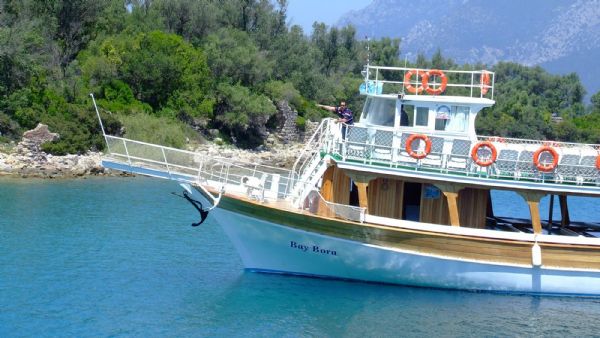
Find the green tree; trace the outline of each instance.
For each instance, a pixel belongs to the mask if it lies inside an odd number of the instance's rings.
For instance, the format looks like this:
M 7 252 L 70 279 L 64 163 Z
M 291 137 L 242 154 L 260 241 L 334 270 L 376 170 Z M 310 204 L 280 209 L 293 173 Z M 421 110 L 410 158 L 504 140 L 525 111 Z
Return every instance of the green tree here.
M 202 105 L 203 97 L 208 97 L 210 84 L 209 71 L 204 53 L 191 45 L 178 36 L 155 31 L 147 34 L 143 33 L 127 43 L 128 50 L 117 51 L 117 55 L 121 55 L 122 64 L 118 66 L 119 77 L 131 87 L 137 99 L 150 105 L 155 111 L 167 107 L 169 111 L 183 109 L 188 115 L 211 114 L 211 107 Z M 196 112 L 190 110 L 193 103 L 200 103 L 204 111 Z
M 265 136 L 266 130 L 265 126 L 270 117 L 274 115 L 276 111 L 275 107 L 269 99 L 265 95 L 253 93 L 249 88 L 238 85 L 232 85 L 223 83 L 218 86 L 218 99 L 216 109 L 216 122 L 228 130 L 233 142 L 244 147 L 254 147 L 262 143 Z
M 591 107 L 594 113 L 595 112 L 600 112 L 600 91 L 591 96 L 591 101 L 592 105 Z
M 218 19 L 222 16 L 220 8 L 216 2 L 211 0 L 155 0 L 153 6 L 155 6 L 159 14 L 162 18 L 168 32 L 182 36 L 187 40 L 197 45 L 209 34 L 217 30 L 219 26 Z
M 261 52 L 247 33 L 233 29 L 222 29 L 208 37 L 203 47 L 206 52 L 208 59 L 208 63 L 216 79 L 221 82 L 227 82 L 232 84 L 239 83 L 245 86 L 253 86 L 263 83 L 271 78 L 273 63 L 267 59 L 265 53 Z

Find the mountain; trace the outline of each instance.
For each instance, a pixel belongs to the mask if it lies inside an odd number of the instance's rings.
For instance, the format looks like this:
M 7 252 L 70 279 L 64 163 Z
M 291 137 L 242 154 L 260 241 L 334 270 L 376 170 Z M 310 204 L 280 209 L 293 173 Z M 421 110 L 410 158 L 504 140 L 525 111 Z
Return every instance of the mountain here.
M 474 63 L 479 61 L 491 65 L 499 61 L 512 61 L 531 66 L 539 65 L 551 72 L 563 74 L 577 72 L 586 88 L 589 96 L 600 90 L 600 16 L 600 0 L 504 0 L 500 1 L 478 0 L 375 0 L 362 10 L 351 11 L 342 16 L 337 26 L 351 24 L 356 27 L 358 36 L 401 38 L 401 57 L 414 58 L 419 52 L 429 56 L 439 48 L 445 57 L 450 57 L 460 63 Z

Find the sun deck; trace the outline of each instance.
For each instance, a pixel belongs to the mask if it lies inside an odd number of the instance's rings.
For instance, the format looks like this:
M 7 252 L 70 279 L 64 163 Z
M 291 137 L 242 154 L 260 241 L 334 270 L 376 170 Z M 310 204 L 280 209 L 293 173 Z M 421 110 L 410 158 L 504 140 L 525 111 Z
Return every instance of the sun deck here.
M 439 136 L 434 133 L 416 133 L 409 130 L 393 130 L 385 128 L 354 126 L 347 126 L 346 138 L 341 137 L 340 126 L 332 123 L 327 142 L 323 143 L 322 156 L 329 155 L 343 168 L 401 176 L 419 177 L 439 181 L 452 181 L 475 185 L 482 185 L 502 189 L 517 189 L 538 190 L 552 192 L 568 192 L 576 194 L 600 195 L 600 180 L 599 171 L 596 165 L 600 145 L 540 141 L 480 136 L 475 140 L 449 136 Z M 557 158 L 553 158 L 552 153 L 538 152 L 537 165 L 534 156 L 538 150 L 552 148 L 556 153 Z M 415 139 L 408 149 L 407 141 L 417 134 L 426 136 L 426 143 L 424 139 Z M 413 157 L 408 150 L 412 150 L 422 159 Z M 431 145 L 429 152 L 425 150 L 427 142 Z M 476 160 L 490 164 L 481 166 Z

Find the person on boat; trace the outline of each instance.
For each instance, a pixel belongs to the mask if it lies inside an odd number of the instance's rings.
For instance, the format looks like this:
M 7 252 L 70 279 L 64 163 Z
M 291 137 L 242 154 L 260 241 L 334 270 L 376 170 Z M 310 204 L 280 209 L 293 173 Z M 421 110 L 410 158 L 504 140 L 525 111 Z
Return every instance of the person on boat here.
M 404 106 L 402 106 L 401 111 L 401 117 L 400 126 L 408 126 L 409 124 L 409 118 L 407 112 L 405 111 Z
M 334 113 L 339 117 L 337 121 L 343 123 L 342 128 L 342 137 L 345 138 L 346 132 L 346 125 L 353 125 L 353 112 L 347 107 L 346 103 L 343 99 L 338 107 L 325 105 L 317 104 L 318 107 L 325 109 Z

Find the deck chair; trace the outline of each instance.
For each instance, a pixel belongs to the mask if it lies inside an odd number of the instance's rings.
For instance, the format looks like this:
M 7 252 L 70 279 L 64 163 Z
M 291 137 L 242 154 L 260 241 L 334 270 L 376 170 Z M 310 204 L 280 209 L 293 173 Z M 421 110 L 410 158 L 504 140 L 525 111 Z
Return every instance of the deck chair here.
M 368 132 L 366 128 L 359 127 L 353 126 L 348 126 L 345 144 L 344 158 L 366 161 L 368 159 L 370 151 L 369 150 L 370 146 L 368 143 Z
M 453 169 L 467 173 L 470 171 L 471 160 L 470 156 L 471 144 L 471 140 L 454 139 L 452 143 L 452 147 L 446 163 L 446 169 L 449 170 Z
M 408 138 L 413 134 L 409 133 L 404 132 L 406 133 L 402 133 L 401 138 L 400 147 L 398 151 L 398 164 L 401 165 L 416 166 L 417 162 L 417 160 L 411 157 L 406 150 L 406 143 Z
M 537 178 L 538 174 L 538 171 L 534 164 L 533 160 L 533 156 L 534 152 L 533 151 L 523 150 L 519 155 L 516 166 L 516 172 L 515 174 L 517 179 L 522 178 Z
M 373 146 L 371 154 L 371 160 L 382 160 L 388 162 L 392 162 L 392 153 L 393 139 L 394 135 L 393 131 L 387 130 L 378 130 L 375 132 Z
M 556 179 L 557 183 L 568 182 L 576 182 L 579 169 L 580 156 L 575 154 L 566 154 L 562 156 L 556 170 Z
M 432 146 L 431 147 L 431 151 L 422 161 L 422 165 L 428 167 L 440 168 L 443 167 L 444 161 L 443 146 L 444 148 L 444 138 L 442 137 L 431 136 L 430 138 Z
M 505 177 L 514 177 L 515 175 L 518 157 L 520 153 L 516 150 L 510 149 L 501 149 L 494 165 L 494 168 L 496 176 Z
M 246 176 L 242 177 L 241 181 L 242 185 L 246 188 L 246 192 L 249 198 L 258 200 L 259 201 L 264 201 L 265 191 L 265 185 L 268 173 L 263 173 L 260 178 L 255 177 L 251 176 Z
M 598 184 L 598 170 L 595 165 L 597 156 L 587 155 L 582 157 L 578 166 L 577 175 L 577 184 L 590 183 L 594 183 Z

